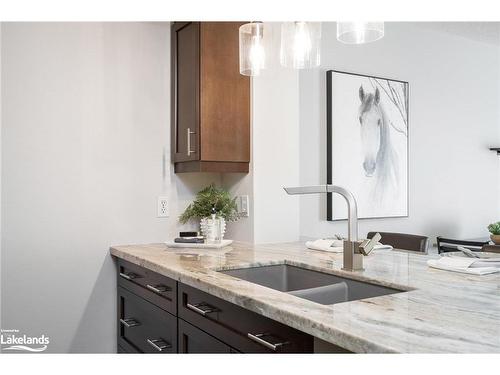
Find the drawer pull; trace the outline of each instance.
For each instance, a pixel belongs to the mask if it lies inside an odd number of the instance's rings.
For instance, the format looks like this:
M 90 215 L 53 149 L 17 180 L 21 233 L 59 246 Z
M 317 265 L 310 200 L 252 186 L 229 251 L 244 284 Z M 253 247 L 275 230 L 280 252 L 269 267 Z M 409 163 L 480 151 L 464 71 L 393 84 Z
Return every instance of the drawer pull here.
M 172 347 L 173 346 L 162 339 L 147 339 L 148 344 L 149 344 L 155 349 L 160 352 L 161 352 Z
M 131 272 L 129 273 L 124 273 L 120 272 L 119 275 L 124 278 L 128 280 L 132 280 L 138 278 L 138 275 L 135 274 Z
M 123 319 L 120 319 L 120 323 L 124 325 L 125 327 L 130 328 L 141 325 L 140 322 L 139 322 L 133 318 L 127 318 Z
M 210 313 L 219 311 L 218 309 L 204 302 L 195 305 L 188 303 L 186 305 L 187 308 L 195 312 L 204 316 L 205 316 Z
M 145 286 L 150 290 L 158 294 L 161 294 L 168 291 L 171 291 L 171 288 L 168 287 L 163 285 L 159 285 L 155 286 L 148 284 Z
M 270 335 L 265 333 L 259 334 L 254 334 L 248 333 L 247 335 L 251 340 L 260 344 L 274 351 L 277 351 L 277 349 L 287 344 L 289 343 L 287 342 L 281 342 L 277 339 L 274 337 Z M 262 338 L 266 337 L 273 338 L 278 342 L 272 343 Z

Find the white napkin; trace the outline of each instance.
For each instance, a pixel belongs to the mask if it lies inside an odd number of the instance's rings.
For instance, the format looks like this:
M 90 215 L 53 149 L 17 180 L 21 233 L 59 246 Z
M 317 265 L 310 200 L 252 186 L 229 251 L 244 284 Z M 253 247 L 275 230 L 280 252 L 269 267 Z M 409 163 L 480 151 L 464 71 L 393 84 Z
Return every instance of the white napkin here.
M 329 239 L 319 239 L 314 241 L 308 241 L 305 243 L 306 247 L 313 250 L 326 251 L 326 252 L 341 253 L 343 252 L 343 240 Z M 391 250 L 394 248 L 389 245 L 384 245 L 380 243 L 376 244 L 373 250 Z
M 317 250 L 330 252 L 339 253 L 343 252 L 343 241 L 341 240 L 329 239 L 317 239 L 319 240 L 312 241 L 308 241 L 305 243 L 307 248 L 314 250 Z
M 427 261 L 428 266 L 430 267 L 448 271 L 458 272 L 476 275 L 482 275 L 500 272 L 500 267 L 488 266 L 490 267 L 474 267 L 474 263 L 480 261 L 480 259 L 463 257 L 452 257 L 444 256 L 438 259 L 431 259 Z
M 393 250 L 393 247 L 390 245 L 385 245 L 379 242 L 378 244 L 374 246 L 373 251 L 382 250 Z

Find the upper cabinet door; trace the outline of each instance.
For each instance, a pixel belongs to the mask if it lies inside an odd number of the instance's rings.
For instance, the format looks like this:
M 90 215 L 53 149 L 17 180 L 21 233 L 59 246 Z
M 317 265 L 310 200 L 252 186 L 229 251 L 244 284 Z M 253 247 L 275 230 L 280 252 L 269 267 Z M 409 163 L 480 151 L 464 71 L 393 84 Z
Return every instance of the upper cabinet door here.
M 183 23 L 174 23 L 171 32 L 171 67 L 172 71 L 171 78 L 172 82 L 171 109 L 171 142 L 173 161 L 178 162 L 200 160 L 199 138 L 200 134 L 200 112 L 199 108 L 200 88 L 199 80 L 200 70 L 200 22 L 185 22 Z
M 202 22 L 200 34 L 200 79 L 201 103 L 200 107 L 201 131 L 201 160 L 224 162 L 250 162 L 250 78 L 239 74 L 239 27 L 243 24 L 239 22 Z
M 234 172 L 247 173 L 249 169 L 250 155 L 250 78 L 239 74 L 239 28 L 242 23 L 238 22 L 177 22 L 172 25 L 172 40 L 171 47 L 172 69 L 171 141 L 172 157 L 176 173 L 187 172 Z

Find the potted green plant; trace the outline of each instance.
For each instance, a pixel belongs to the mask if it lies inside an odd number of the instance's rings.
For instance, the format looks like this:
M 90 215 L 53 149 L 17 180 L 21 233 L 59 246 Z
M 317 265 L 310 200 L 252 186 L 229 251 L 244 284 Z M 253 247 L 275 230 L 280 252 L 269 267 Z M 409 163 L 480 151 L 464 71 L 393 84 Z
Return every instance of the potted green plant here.
M 500 245 L 500 222 L 496 222 L 489 225 L 488 224 L 488 229 L 491 235 L 490 237 L 491 239 L 496 245 Z
M 198 192 L 195 199 L 184 211 L 179 218 L 179 221 L 184 224 L 193 219 L 200 220 L 200 225 L 202 233 L 205 237 L 209 237 L 213 231 L 214 224 L 212 218 L 212 213 L 215 213 L 216 217 L 221 219 L 221 237 L 223 237 L 225 230 L 226 222 L 235 221 L 239 219 L 237 208 L 236 201 L 226 189 L 216 187 L 213 183 Z

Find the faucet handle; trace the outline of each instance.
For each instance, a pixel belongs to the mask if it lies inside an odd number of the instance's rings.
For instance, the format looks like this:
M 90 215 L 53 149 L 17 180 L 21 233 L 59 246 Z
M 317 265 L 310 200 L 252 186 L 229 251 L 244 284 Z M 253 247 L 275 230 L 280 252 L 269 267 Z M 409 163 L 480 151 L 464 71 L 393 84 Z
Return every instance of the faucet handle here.
M 381 238 L 381 237 L 380 233 L 376 233 L 371 239 L 364 240 L 359 246 L 359 250 L 362 254 L 366 256 L 370 254 L 370 253 Z

